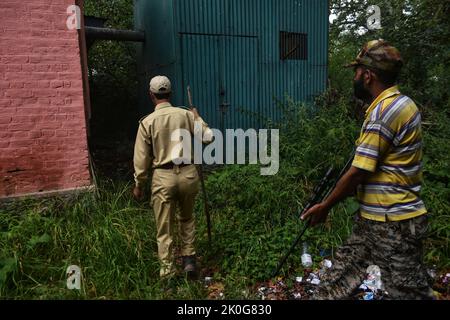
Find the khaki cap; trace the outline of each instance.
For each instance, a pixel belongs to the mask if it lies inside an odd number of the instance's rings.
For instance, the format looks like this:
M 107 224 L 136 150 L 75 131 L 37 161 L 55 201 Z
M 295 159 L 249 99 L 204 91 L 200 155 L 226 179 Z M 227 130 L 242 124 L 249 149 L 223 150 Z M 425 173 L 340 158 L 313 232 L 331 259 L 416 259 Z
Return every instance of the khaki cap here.
M 169 79 L 165 76 L 155 76 L 155 77 L 151 79 L 149 86 L 151 92 L 157 94 L 161 94 L 170 93 L 171 91 L 171 83 Z

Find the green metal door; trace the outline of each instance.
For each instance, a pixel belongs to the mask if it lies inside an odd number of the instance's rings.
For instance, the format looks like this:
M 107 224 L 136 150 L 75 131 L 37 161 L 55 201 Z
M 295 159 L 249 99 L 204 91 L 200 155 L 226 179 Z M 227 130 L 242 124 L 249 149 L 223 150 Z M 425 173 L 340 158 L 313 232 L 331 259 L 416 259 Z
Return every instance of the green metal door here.
M 220 120 L 219 115 L 217 111 L 219 103 L 219 97 L 217 93 L 219 89 L 220 70 L 220 66 L 218 57 L 219 53 L 219 38 L 215 36 L 182 35 L 181 40 L 183 89 L 184 88 L 183 102 L 187 105 L 186 87 L 190 85 L 193 97 L 193 102 L 206 122 L 212 127 L 217 128 Z
M 223 65 L 223 74 L 222 74 L 225 92 L 224 101 L 229 104 L 228 110 L 225 114 L 225 123 L 228 128 L 240 128 L 244 129 L 253 128 L 257 129 L 260 125 L 258 118 L 260 116 L 258 84 L 258 62 L 257 37 L 250 37 L 224 36 L 222 39 L 224 56 Z
M 203 117 L 211 127 L 223 130 L 230 128 L 257 128 L 259 124 L 257 115 L 260 111 L 258 101 L 258 54 L 256 37 L 195 34 L 182 34 L 181 39 L 182 71 L 183 87 L 191 86 L 194 98 L 194 103 L 198 106 Z M 184 101 L 187 101 L 185 96 Z

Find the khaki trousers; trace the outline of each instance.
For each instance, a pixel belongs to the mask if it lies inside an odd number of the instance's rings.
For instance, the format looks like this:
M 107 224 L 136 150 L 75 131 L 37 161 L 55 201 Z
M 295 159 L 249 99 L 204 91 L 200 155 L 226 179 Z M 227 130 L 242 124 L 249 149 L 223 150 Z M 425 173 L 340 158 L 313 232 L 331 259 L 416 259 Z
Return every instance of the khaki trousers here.
M 193 214 L 195 198 L 199 190 L 199 177 L 195 165 L 180 167 L 176 166 L 172 169 L 156 169 L 153 171 L 152 184 L 152 205 L 155 216 L 157 231 L 157 235 L 158 255 L 161 263 L 160 276 L 164 277 L 175 272 L 174 262 L 173 243 L 174 221 L 176 216 L 178 223 L 178 230 L 181 241 L 181 256 L 187 256 L 196 255 L 194 244 L 195 238 L 195 220 Z

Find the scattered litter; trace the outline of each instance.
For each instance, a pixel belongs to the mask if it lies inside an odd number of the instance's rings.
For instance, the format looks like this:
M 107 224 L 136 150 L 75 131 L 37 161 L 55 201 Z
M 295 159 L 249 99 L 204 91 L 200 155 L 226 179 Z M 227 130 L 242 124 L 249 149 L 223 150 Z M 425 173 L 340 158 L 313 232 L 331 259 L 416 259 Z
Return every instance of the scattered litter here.
M 323 267 L 325 267 L 326 269 L 330 269 L 332 266 L 333 265 L 331 261 L 327 259 L 325 259 L 325 261 L 324 259 L 322 263 Z
M 436 299 L 441 300 L 450 300 L 450 273 L 446 272 L 445 272 L 438 276 L 437 275 L 434 282 L 433 289 L 435 292 L 434 296 L 435 294 Z
M 302 296 L 301 294 L 296 292 L 296 293 L 293 294 L 293 298 L 296 300 L 301 300 Z
M 274 282 L 270 281 L 262 285 L 262 286 L 257 289 L 258 293 L 256 294 L 263 300 L 283 300 L 287 299 L 288 289 L 285 283 L 281 280 Z
M 285 285 L 283 281 L 279 280 L 278 282 L 277 280 L 277 285 L 281 287 L 285 287 Z
M 381 271 L 379 267 L 375 265 L 372 265 L 367 268 L 367 269 L 368 278 L 366 278 L 374 285 L 375 289 L 374 291 L 383 289 L 383 285 L 381 279 Z
M 366 292 L 363 298 L 365 300 L 374 300 L 374 293 L 372 292 Z
M 308 268 L 312 266 L 313 264 L 312 260 L 312 256 L 308 253 L 308 246 L 306 242 L 304 243 L 303 244 L 303 249 L 302 253 L 301 258 L 302 265 L 306 268 Z
M 443 284 L 447 284 L 449 281 L 450 277 L 450 273 L 447 273 L 443 278 L 442 282 Z
M 437 273 L 434 265 L 433 268 L 427 269 L 428 274 L 432 279 L 436 279 L 437 275 Z
M 304 274 L 291 277 L 289 281 L 281 277 L 276 281 L 272 281 L 261 283 L 254 290 L 259 298 L 263 300 L 306 300 L 311 299 L 313 294 L 319 289 L 318 285 L 325 281 L 322 277 L 323 271 L 332 267 L 333 263 L 329 260 L 325 259 L 320 264 L 321 268 L 314 270 L 303 268 Z M 387 298 L 389 294 L 385 289 L 382 281 L 380 268 L 375 265 L 370 265 L 366 271 L 366 277 L 357 290 L 349 299 L 369 301 L 376 300 L 382 300 Z M 447 269 L 444 273 L 439 273 L 436 277 L 433 288 L 436 299 L 443 300 L 449 300 L 450 296 L 450 274 Z
M 359 287 L 362 292 L 357 295 L 358 299 L 368 300 L 373 300 L 377 299 L 377 300 L 381 299 L 384 295 L 382 291 L 383 287 L 383 284 L 381 280 L 381 271 L 379 267 L 375 265 L 372 265 L 367 268 L 366 272 L 367 274 L 366 278 L 363 282 Z
M 326 259 L 324 259 L 321 263 L 321 268 L 318 272 L 319 276 L 320 276 L 324 275 L 327 271 L 327 270 L 331 268 L 333 264 L 332 263 L 330 260 Z
M 206 285 L 209 285 L 212 281 L 212 277 L 205 277 L 204 281 Z
M 327 249 L 321 249 L 319 254 L 322 258 L 329 257 L 333 254 L 332 253 L 331 250 Z
M 313 284 L 314 285 L 318 285 L 320 284 L 320 280 L 319 276 L 315 273 L 310 273 L 306 281 L 309 283 Z

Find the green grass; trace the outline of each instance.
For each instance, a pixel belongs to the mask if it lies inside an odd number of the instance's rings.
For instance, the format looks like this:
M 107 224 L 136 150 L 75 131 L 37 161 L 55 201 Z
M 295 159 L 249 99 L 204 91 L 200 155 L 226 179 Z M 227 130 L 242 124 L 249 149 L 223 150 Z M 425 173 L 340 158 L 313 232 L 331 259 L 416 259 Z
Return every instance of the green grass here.
M 93 194 L 81 194 L 69 201 L 64 199 L 30 200 L 8 205 L 0 211 L 1 236 L 0 241 L 0 292 L 2 298 L 28 299 L 206 299 L 208 293 L 201 282 L 191 282 L 181 278 L 169 284 L 173 289 L 168 290 L 168 283 L 160 280 L 156 249 L 154 217 L 147 203 L 138 204 L 130 196 L 130 185 L 110 185 L 101 186 L 98 198 Z M 297 230 L 298 223 L 293 222 L 281 224 L 274 228 L 269 221 L 261 221 L 260 225 L 255 226 L 255 219 L 260 219 L 255 212 L 228 209 L 223 211 L 213 210 L 213 246 L 209 248 L 206 237 L 206 228 L 203 215 L 198 214 L 198 246 L 203 268 L 211 268 L 215 281 L 224 283 L 226 298 L 243 298 L 243 293 L 258 280 L 264 280 L 275 265 L 280 251 L 284 250 Z M 72 264 L 81 266 L 83 275 L 83 286 L 80 292 L 67 290 L 65 270 Z M 299 265 L 299 260 L 296 256 L 290 262 Z M 195 210 L 200 213 L 201 202 Z M 270 256 L 264 255 L 271 252 Z
M 3 298 L 38 299 L 163 299 L 176 298 L 191 299 L 200 296 L 202 288 L 200 284 L 188 282 L 184 279 L 179 279 L 178 284 L 186 283 L 172 296 L 168 296 L 167 283 L 159 281 L 159 266 L 157 262 L 154 218 L 147 204 L 138 204 L 130 197 L 130 185 L 108 183 L 100 187 L 98 198 L 93 194 L 81 194 L 69 201 L 62 199 L 40 200 L 31 200 L 6 206 L 0 212 L 1 239 L 0 248 L 0 293 Z M 81 266 L 83 275 L 83 289 L 79 292 L 66 290 L 66 268 L 73 264 Z
M 131 183 L 116 182 L 101 178 L 98 193 L 80 194 L 70 200 L 59 198 L 42 200 L 32 199 L 8 204 L 0 208 L 0 297 L 10 299 L 206 299 L 212 295 L 202 282 L 191 282 L 181 277 L 169 282 L 160 280 L 156 247 L 154 218 L 148 202 L 138 204 L 131 197 Z M 197 243 L 203 274 L 213 275 L 215 283 L 223 284 L 225 299 L 256 299 L 256 284 L 270 279 L 270 273 L 302 227 L 298 214 L 310 192 L 330 164 L 342 167 L 358 132 L 358 124 L 348 117 L 344 103 L 338 101 L 333 108 L 323 107 L 314 112 L 290 101 L 284 111 L 288 120 L 281 128 L 280 154 L 281 160 L 279 173 L 275 176 L 260 176 L 258 166 L 228 166 L 209 174 L 206 183 L 212 208 L 213 238 L 212 246 L 208 247 L 206 223 L 200 196 L 197 201 L 195 210 L 197 219 Z M 425 179 L 423 197 L 431 215 L 429 237 L 426 242 L 425 262 L 444 270 L 450 267 L 449 251 L 450 217 L 450 192 L 448 186 L 450 156 L 448 140 L 449 130 L 443 123 L 449 120 L 443 114 L 437 114 L 427 119 L 433 124 L 425 129 Z M 353 212 L 356 206 L 354 200 L 350 199 L 334 208 L 329 223 L 319 228 L 308 230 L 304 238 L 309 242 L 316 266 L 320 261 L 319 252 L 323 249 L 333 250 L 341 244 L 351 232 Z M 82 288 L 79 292 L 66 289 L 66 268 L 73 264 L 80 266 L 83 274 Z M 289 279 L 302 272 L 299 246 L 289 259 L 281 273 Z

